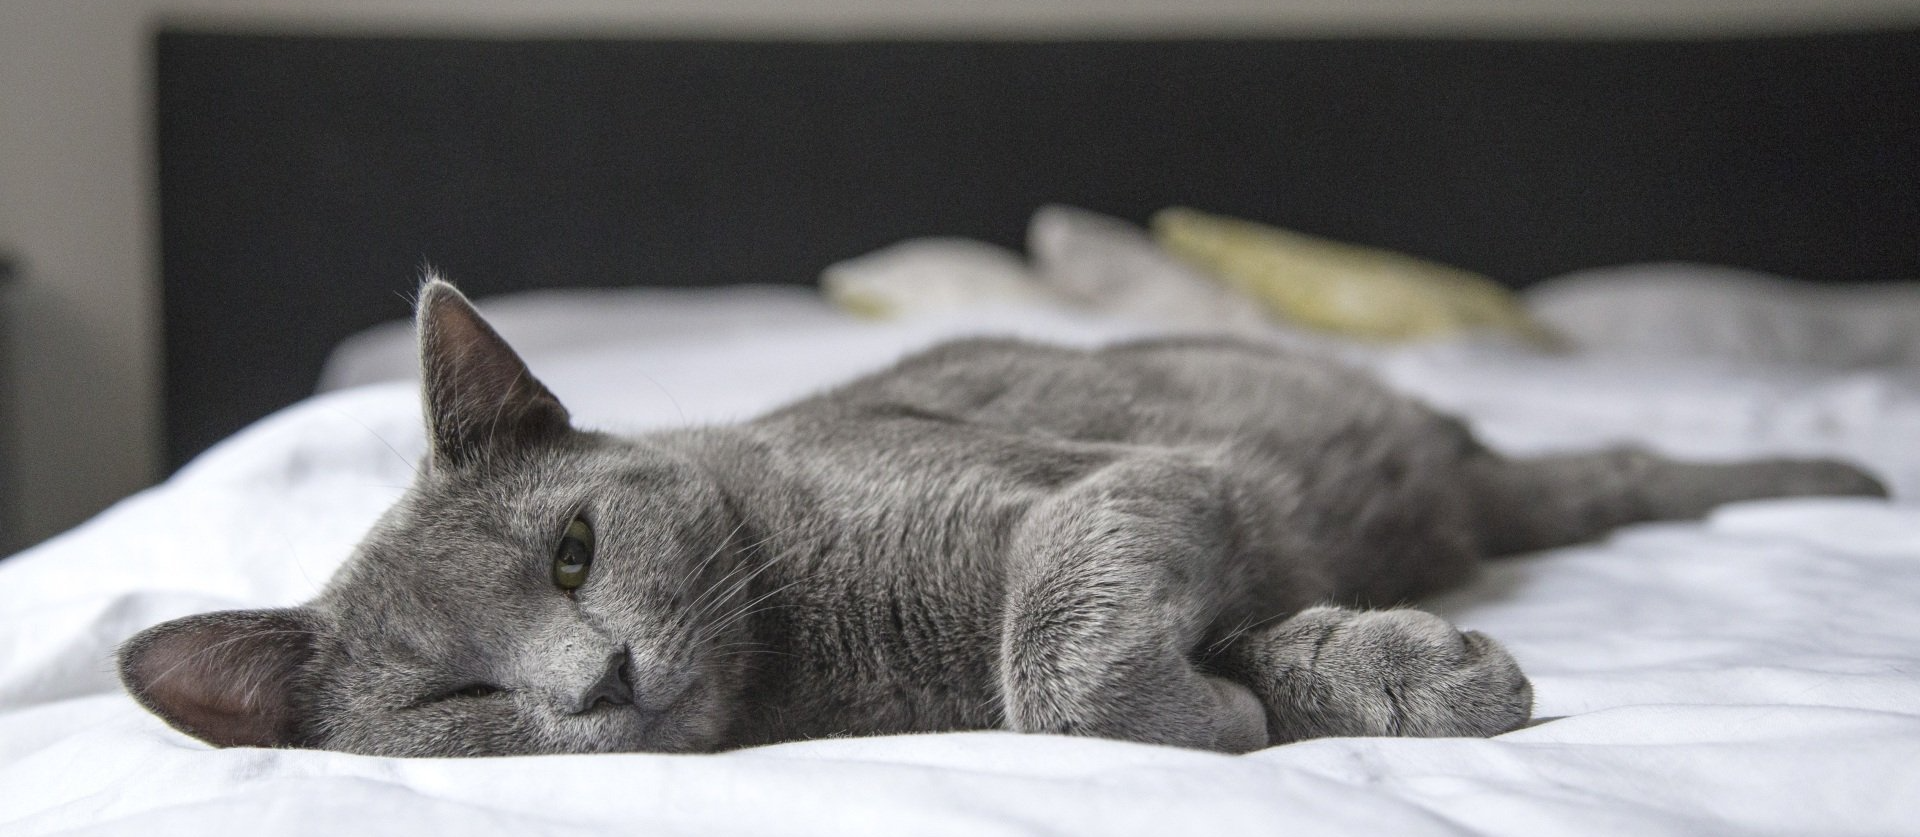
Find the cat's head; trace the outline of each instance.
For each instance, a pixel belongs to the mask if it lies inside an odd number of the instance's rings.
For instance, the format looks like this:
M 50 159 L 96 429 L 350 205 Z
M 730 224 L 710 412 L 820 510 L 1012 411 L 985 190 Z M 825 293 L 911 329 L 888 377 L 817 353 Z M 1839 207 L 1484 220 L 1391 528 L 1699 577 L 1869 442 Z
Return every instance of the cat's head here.
M 740 622 L 723 618 L 740 604 L 736 521 L 716 484 L 692 463 L 644 443 L 575 430 L 564 407 L 451 285 L 430 279 L 417 301 L 424 404 L 431 451 L 406 495 L 380 520 L 317 598 L 300 607 L 204 614 L 163 623 L 132 638 L 120 651 L 121 679 L 138 701 L 180 730 L 220 746 L 297 746 L 391 755 L 452 755 L 640 750 L 711 750 L 723 741 L 741 676 L 728 649 L 745 643 Z

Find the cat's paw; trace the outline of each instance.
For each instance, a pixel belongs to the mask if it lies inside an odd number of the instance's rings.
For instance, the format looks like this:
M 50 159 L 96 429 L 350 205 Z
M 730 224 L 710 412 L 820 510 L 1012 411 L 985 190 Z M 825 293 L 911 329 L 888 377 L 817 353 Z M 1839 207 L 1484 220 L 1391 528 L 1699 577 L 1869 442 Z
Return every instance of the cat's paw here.
M 1784 492 L 1790 496 L 1843 496 L 1888 497 L 1890 493 L 1885 484 L 1871 474 L 1851 464 L 1835 460 L 1818 459 L 1783 462 L 1779 466 L 1789 472 L 1782 478 Z
M 1268 676 L 1274 678 L 1266 691 L 1276 738 L 1302 738 L 1328 735 L 1445 736 L 1490 736 L 1518 728 L 1530 720 L 1532 687 L 1510 654 L 1492 639 L 1473 631 L 1462 632 L 1438 616 L 1414 610 L 1358 611 L 1315 607 L 1278 626 L 1267 639 Z

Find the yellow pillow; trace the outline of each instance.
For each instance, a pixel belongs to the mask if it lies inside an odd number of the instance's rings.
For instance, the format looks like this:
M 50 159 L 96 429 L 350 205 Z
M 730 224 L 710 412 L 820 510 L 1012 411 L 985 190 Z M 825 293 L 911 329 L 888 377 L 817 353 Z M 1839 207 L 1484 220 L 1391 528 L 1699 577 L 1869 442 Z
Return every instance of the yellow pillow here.
M 1501 332 L 1547 346 L 1555 343 L 1548 330 L 1532 319 L 1509 290 L 1485 276 L 1399 253 L 1333 241 L 1256 223 L 1178 207 L 1161 210 L 1150 220 L 1155 239 L 1168 251 L 1207 270 L 1241 292 L 1258 299 L 1283 319 L 1328 331 L 1382 341 L 1434 338 L 1472 330 Z

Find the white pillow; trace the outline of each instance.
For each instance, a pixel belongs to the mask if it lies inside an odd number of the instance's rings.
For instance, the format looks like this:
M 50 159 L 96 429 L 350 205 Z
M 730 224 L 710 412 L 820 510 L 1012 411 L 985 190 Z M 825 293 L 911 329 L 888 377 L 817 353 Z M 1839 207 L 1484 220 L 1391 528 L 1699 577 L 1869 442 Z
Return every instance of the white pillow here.
M 1275 326 L 1259 302 L 1241 294 L 1161 249 L 1142 229 L 1120 219 L 1072 207 L 1051 204 L 1038 210 L 1030 221 L 1027 244 L 1038 278 L 1062 297 L 1093 310 L 1143 320 L 1174 329 L 1268 334 Z
M 1538 284 L 1523 293 L 1531 313 L 1583 351 L 1633 355 L 1714 357 L 1756 362 L 1793 363 L 1842 368 L 1899 365 L 1920 366 L 1920 282 L 1824 286 L 1728 267 L 1681 263 L 1659 263 L 1584 270 Z
M 866 317 L 885 318 L 922 315 L 985 305 L 1024 305 L 1051 302 L 1054 297 L 1034 279 L 1018 254 L 991 244 L 966 238 L 918 238 L 900 242 L 877 251 L 829 265 L 821 274 L 821 288 L 828 298 L 843 309 Z

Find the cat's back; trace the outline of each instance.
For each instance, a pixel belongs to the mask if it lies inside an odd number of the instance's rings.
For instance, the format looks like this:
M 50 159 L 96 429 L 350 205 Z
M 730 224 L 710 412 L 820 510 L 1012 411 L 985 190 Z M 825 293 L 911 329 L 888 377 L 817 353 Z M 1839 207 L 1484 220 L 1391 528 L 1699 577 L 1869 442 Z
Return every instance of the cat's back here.
M 892 367 L 794 405 L 773 415 L 787 421 L 849 423 L 907 415 L 1054 440 L 1163 446 L 1209 445 L 1257 440 L 1266 445 L 1306 445 L 1360 428 L 1387 433 L 1404 424 L 1411 430 L 1428 424 L 1435 416 L 1416 403 L 1392 393 L 1364 373 L 1335 361 L 1229 337 L 1187 337 L 1133 341 L 1095 349 L 1072 348 L 1007 338 L 979 338 L 949 342 L 908 357 Z

